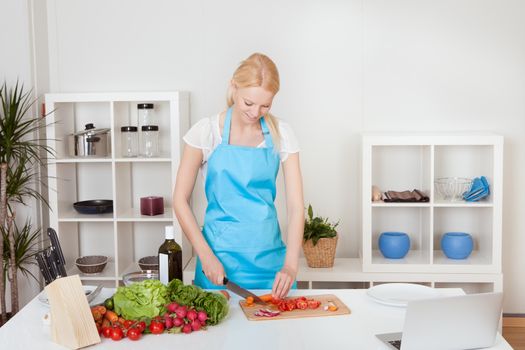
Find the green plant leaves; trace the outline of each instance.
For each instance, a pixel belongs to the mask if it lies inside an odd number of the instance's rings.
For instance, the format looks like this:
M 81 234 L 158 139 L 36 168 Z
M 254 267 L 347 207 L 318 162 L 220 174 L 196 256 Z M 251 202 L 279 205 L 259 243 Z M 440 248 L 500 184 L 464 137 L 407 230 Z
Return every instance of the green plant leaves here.
M 329 222 L 328 218 L 318 217 L 320 216 L 314 217 L 313 211 L 311 203 L 308 208 L 308 217 L 305 219 L 304 232 L 303 238 L 305 242 L 311 239 L 314 246 L 318 243 L 319 239 L 324 238 L 332 238 L 336 236 L 338 232 L 334 229 L 338 226 L 339 222 L 334 224 Z

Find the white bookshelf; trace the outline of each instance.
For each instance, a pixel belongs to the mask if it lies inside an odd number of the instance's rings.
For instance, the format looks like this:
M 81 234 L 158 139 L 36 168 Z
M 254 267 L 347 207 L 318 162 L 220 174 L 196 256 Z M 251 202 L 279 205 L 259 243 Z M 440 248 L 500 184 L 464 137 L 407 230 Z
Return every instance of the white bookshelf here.
M 157 250 L 164 239 L 164 226 L 177 224 L 172 207 L 172 192 L 182 150 L 182 137 L 189 127 L 189 94 L 184 92 L 125 92 L 121 93 L 71 93 L 47 94 L 45 98 L 49 124 L 46 129 L 49 146 L 56 152 L 56 159 L 51 159 L 48 168 L 49 184 L 50 224 L 57 232 L 65 255 L 68 274 L 79 274 L 82 280 L 114 282 L 117 286 L 124 273 L 139 269 L 137 262 L 141 257 L 157 254 Z M 159 126 L 159 140 L 160 156 L 152 158 L 139 157 L 129 158 L 122 157 L 121 149 L 120 128 L 125 125 L 138 125 L 137 103 L 155 103 L 155 112 Z M 94 123 L 95 128 L 110 128 L 111 154 L 103 158 L 79 158 L 69 156 L 67 146 L 67 136 L 83 129 L 86 123 Z M 97 215 L 78 214 L 72 206 L 74 202 L 92 199 L 113 199 L 113 213 Z M 81 273 L 74 264 L 75 258 L 85 255 L 108 255 L 109 261 L 102 274 L 90 275 Z M 164 197 L 164 214 L 153 216 L 140 215 L 140 198 L 151 195 Z M 183 261 L 188 262 L 191 257 L 191 247 L 180 231 L 176 239 L 183 246 Z
M 362 199 L 362 240 L 361 253 L 364 272 L 410 272 L 454 274 L 459 273 L 501 273 L 502 204 L 503 152 L 503 137 L 492 134 L 367 134 L 363 136 Z M 440 199 L 434 188 L 434 179 L 441 177 L 477 177 L 486 176 L 490 185 L 490 196 L 478 202 L 469 203 L 465 201 L 451 202 Z M 474 250 L 466 260 L 447 259 L 441 251 L 440 241 L 443 234 L 449 231 L 469 232 L 474 240 Z M 401 231 L 409 234 L 412 248 L 404 259 L 385 259 L 378 249 L 378 237 L 384 231 Z M 383 192 L 390 190 L 398 191 L 418 189 L 426 193 L 430 198 L 429 203 L 397 203 L 371 202 L 371 189 L 374 184 Z

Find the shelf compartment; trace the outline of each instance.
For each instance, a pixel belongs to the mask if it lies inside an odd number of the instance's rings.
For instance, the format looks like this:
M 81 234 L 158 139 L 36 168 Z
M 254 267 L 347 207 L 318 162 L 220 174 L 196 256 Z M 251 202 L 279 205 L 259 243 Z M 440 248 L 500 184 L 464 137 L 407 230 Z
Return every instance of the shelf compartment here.
M 431 235 L 430 222 L 430 213 L 431 211 L 429 207 L 374 207 L 372 210 L 372 235 L 371 239 L 372 263 L 383 266 L 388 265 L 430 264 L 431 261 L 430 256 L 430 239 Z M 410 249 L 406 257 L 402 259 L 385 259 L 378 248 L 378 242 L 381 232 L 392 231 L 404 232 L 408 234 L 410 238 Z
M 115 281 L 115 263 L 108 261 L 108 262 L 105 268 L 101 273 L 93 274 L 86 274 L 80 271 L 75 265 L 67 271 L 68 276 L 78 274 L 81 280 L 106 280 Z
M 486 265 L 483 269 L 487 270 L 493 262 L 493 246 L 494 235 L 492 207 L 460 207 L 452 208 L 444 207 L 434 208 L 433 249 L 433 260 L 434 265 L 444 265 L 449 267 L 460 266 L 464 267 L 469 266 L 473 268 Z M 474 246 L 472 254 L 466 259 L 458 260 L 446 258 L 441 250 L 440 240 L 445 232 L 466 232 L 472 235 Z
M 115 163 L 116 208 L 117 218 L 131 219 L 138 218 L 137 214 L 140 210 L 140 198 L 150 196 L 159 196 L 164 198 L 165 217 L 161 220 L 165 222 L 171 213 L 166 211 L 171 208 L 172 188 L 172 181 L 166 181 L 166 179 L 171 179 L 171 163 Z M 140 221 L 161 221 L 158 219 L 152 219 L 155 217 L 147 217 L 151 219 Z
M 372 185 L 376 186 L 383 192 L 390 190 L 395 191 L 401 191 L 417 189 L 428 195 L 430 194 L 431 174 L 431 147 L 424 145 L 413 145 L 381 146 L 371 146 L 371 174 Z
M 121 158 L 121 127 L 130 125 L 139 127 L 138 134 L 139 141 L 142 136 L 140 128 L 142 122 L 139 120 L 138 115 L 137 104 L 142 103 L 153 103 L 156 123 L 159 127 L 159 150 L 166 158 L 170 158 L 171 150 L 170 136 L 171 129 L 170 106 L 169 101 L 137 101 L 129 102 L 113 102 L 114 118 L 114 141 L 116 158 Z
M 112 199 L 112 186 L 111 163 L 62 163 L 56 165 L 58 174 L 56 181 L 58 205 L 58 212 L 61 218 L 72 218 L 76 217 L 72 214 L 73 208 L 73 203 L 84 200 L 103 199 Z
M 117 225 L 117 242 L 119 255 L 118 264 L 118 276 L 120 280 L 123 274 L 129 271 L 130 268 L 135 267 L 139 269 L 138 264 L 138 260 L 143 257 L 148 256 L 157 255 L 158 249 L 165 239 L 165 226 L 172 225 L 172 223 L 152 222 L 119 222 Z M 180 237 L 176 237 L 176 241 L 180 244 Z
M 85 125 L 92 122 L 96 128 L 111 128 L 110 122 L 111 118 L 110 106 L 110 102 L 78 102 L 74 103 L 66 102 L 55 103 L 53 107 L 54 109 L 54 131 L 55 135 L 48 135 L 51 139 L 56 139 L 55 149 L 57 158 L 65 158 L 69 157 L 67 136 L 74 133 L 85 129 Z

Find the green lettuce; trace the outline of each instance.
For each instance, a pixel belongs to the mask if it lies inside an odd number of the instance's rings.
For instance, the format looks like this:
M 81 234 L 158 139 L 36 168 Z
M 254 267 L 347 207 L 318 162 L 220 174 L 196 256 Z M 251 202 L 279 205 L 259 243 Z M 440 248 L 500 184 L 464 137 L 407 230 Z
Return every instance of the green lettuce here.
M 145 317 L 152 318 L 159 315 L 165 311 L 165 305 L 169 303 L 168 289 L 163 283 L 158 280 L 146 280 L 141 282 L 132 284 L 125 287 L 119 287 L 113 297 L 115 311 L 126 319 L 135 320 Z

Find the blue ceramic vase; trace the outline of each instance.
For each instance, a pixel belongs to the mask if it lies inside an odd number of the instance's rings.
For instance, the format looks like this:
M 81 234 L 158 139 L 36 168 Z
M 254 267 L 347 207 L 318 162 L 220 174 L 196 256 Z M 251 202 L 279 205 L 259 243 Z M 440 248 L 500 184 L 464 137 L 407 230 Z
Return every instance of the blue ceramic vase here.
M 471 235 L 467 233 L 463 232 L 448 232 L 443 235 L 441 242 L 441 248 L 445 255 L 450 259 L 466 259 L 471 253 L 473 249 L 473 240 Z
M 381 252 L 385 258 L 394 259 L 400 259 L 404 257 L 408 252 L 410 248 L 410 240 L 409 236 L 405 233 L 401 232 L 383 232 L 379 238 L 379 248 Z

